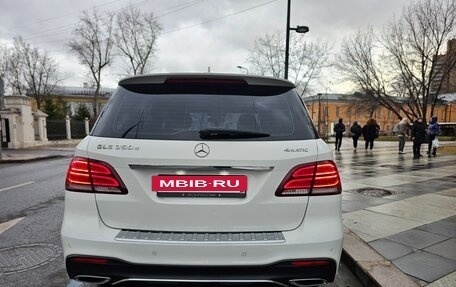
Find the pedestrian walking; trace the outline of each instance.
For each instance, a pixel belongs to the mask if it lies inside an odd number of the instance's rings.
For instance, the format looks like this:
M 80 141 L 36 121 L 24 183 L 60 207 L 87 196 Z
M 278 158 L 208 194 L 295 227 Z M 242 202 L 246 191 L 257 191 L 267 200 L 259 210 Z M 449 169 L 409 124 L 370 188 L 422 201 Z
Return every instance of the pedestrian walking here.
M 420 150 L 421 148 L 421 144 L 425 143 L 426 141 L 426 125 L 423 120 L 423 118 L 420 118 L 416 119 L 412 127 L 411 132 L 411 136 L 413 143 L 413 159 L 417 159 L 421 157 L 422 157 Z
M 334 127 L 335 137 L 335 147 L 336 151 L 340 151 L 340 149 L 342 142 L 343 135 L 346 129 L 345 130 L 345 125 L 343 124 L 343 120 L 341 117 L 338 122 Z
M 353 145 L 354 151 L 356 151 L 358 143 L 358 140 L 362 133 L 362 128 L 358 123 L 357 121 L 354 121 L 353 124 L 350 129 L 350 136 L 352 137 L 353 141 Z
M 409 127 L 408 119 L 406 118 L 402 118 L 402 120 L 398 123 L 394 129 L 395 132 L 397 132 L 399 144 L 399 154 L 405 154 L 404 149 L 407 135 Z
M 380 128 L 375 119 L 371 118 L 369 118 L 366 124 L 363 126 L 362 130 L 362 134 L 364 138 L 365 142 L 365 149 L 367 150 L 369 146 L 370 151 L 371 150 L 372 150 L 374 146 L 374 140 L 378 137 L 378 133 Z
M 428 128 L 428 136 L 429 140 L 427 153 L 430 158 L 431 155 L 436 156 L 437 147 L 436 140 L 439 134 L 439 125 L 436 116 L 432 116 Z

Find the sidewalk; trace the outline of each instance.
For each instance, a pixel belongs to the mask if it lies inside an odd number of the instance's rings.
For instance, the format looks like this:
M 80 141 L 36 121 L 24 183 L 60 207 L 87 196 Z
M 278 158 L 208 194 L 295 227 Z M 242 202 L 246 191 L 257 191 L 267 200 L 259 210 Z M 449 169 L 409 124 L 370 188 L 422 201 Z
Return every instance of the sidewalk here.
M 359 142 L 358 151 L 354 153 L 351 140 L 344 137 L 341 152 L 333 152 L 341 174 L 343 187 L 342 200 L 343 222 L 345 226 L 343 262 L 362 279 L 364 286 L 403 287 L 423 286 L 434 287 L 456 287 L 456 155 L 439 155 L 429 158 L 425 156 L 417 160 L 412 160 L 411 143 L 406 144 L 406 155 L 398 155 L 397 142 L 376 142 L 373 151 L 364 151 L 364 141 Z M 76 144 L 58 144 L 18 150 L 3 150 L 3 163 L 31 161 L 56 157 L 68 157 L 73 155 Z M 426 148 L 424 145 L 421 152 L 425 153 Z M 330 144 L 333 149 L 335 143 Z
M 378 286 L 427 286 L 431 287 L 456 286 L 456 155 L 439 155 L 429 158 L 424 154 L 428 147 L 422 145 L 422 153 L 426 156 L 419 159 L 412 159 L 411 143 L 406 144 L 406 155 L 398 155 L 398 142 L 376 142 L 373 151 L 364 151 L 364 141 L 359 142 L 358 151 L 354 153 L 351 140 L 344 138 L 341 152 L 333 152 L 341 174 L 343 189 L 342 199 L 343 221 L 346 228 L 344 243 L 344 255 L 354 261 L 355 273 L 358 269 L 368 274 L 368 279 Z
M 0 164 L 5 163 L 18 163 L 34 161 L 48 159 L 65 157 L 69 157 L 73 156 L 75 147 L 79 141 L 72 140 L 68 141 L 60 141 L 52 142 L 48 145 L 29 147 L 30 148 L 14 149 L 2 149 L 2 159 L 0 160 Z

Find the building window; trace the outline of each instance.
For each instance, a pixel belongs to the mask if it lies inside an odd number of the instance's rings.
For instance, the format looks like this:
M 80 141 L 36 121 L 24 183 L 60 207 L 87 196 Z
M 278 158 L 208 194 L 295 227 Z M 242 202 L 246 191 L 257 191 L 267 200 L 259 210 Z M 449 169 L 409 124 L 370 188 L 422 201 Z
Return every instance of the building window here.
M 338 107 L 336 107 L 336 117 L 339 118 L 340 116 L 339 114 L 340 110 L 339 112 L 340 108 Z

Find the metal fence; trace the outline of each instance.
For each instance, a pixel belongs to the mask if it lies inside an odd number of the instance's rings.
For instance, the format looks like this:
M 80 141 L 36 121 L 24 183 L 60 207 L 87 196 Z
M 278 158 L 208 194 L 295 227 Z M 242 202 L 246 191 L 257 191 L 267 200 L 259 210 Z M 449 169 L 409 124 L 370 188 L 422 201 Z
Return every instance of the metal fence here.
M 91 123 L 87 119 L 83 121 L 71 120 L 68 116 L 66 119 L 56 120 L 47 120 L 47 136 L 48 140 L 53 140 L 76 139 L 82 139 L 87 135 L 88 131 L 91 127 Z M 88 126 L 86 132 L 86 121 Z M 67 132 L 67 128 L 69 129 Z
M 70 122 L 71 130 L 71 135 L 72 139 L 81 139 L 85 137 L 86 135 L 85 129 L 85 125 L 84 121 L 77 121 L 73 120 Z
M 66 123 L 64 119 L 60 120 L 47 120 L 46 125 L 47 132 L 47 136 L 48 140 L 63 140 L 67 138 L 66 129 Z

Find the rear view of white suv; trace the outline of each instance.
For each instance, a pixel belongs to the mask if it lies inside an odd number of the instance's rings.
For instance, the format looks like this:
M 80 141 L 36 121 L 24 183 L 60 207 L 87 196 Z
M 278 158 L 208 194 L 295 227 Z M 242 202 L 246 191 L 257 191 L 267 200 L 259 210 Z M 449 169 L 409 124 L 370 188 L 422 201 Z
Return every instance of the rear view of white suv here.
M 201 286 L 207 284 L 275 286 L 313 286 L 334 280 L 341 254 L 343 233 L 341 218 L 341 185 L 338 171 L 329 148 L 319 137 L 293 84 L 276 78 L 223 74 L 158 74 L 127 78 L 121 81 L 91 132 L 78 146 L 67 173 L 64 218 L 61 234 L 67 271 L 70 278 L 111 286 L 143 286 L 167 284 L 191 284 Z

